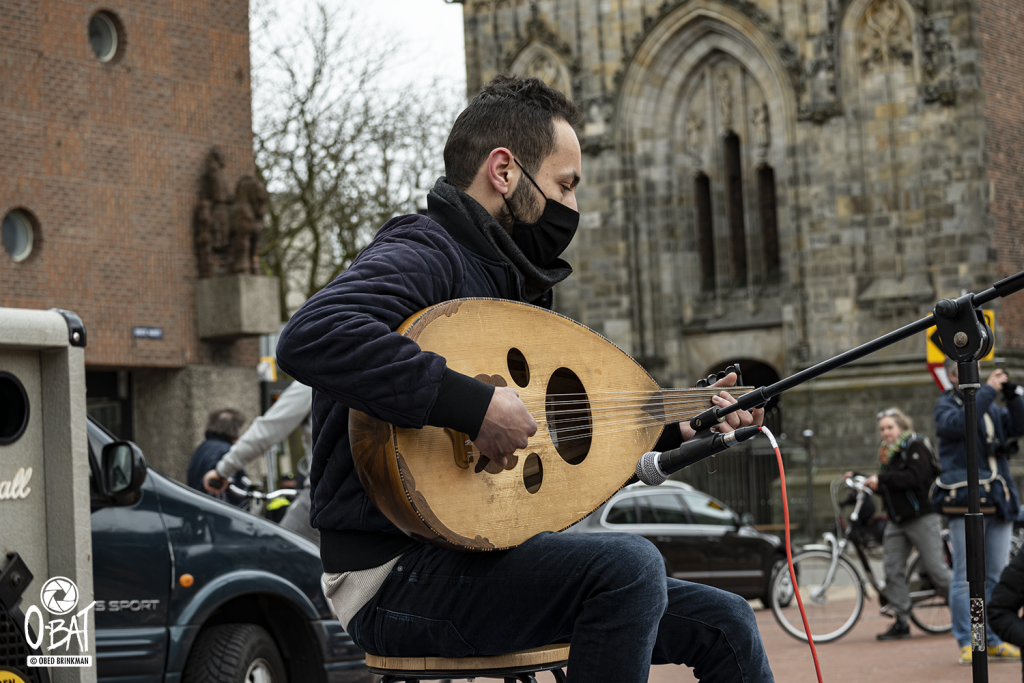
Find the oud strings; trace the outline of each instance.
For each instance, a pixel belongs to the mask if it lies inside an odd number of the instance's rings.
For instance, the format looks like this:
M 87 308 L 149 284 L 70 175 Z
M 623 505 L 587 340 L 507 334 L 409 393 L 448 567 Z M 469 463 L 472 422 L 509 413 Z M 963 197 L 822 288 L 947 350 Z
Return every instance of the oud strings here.
M 659 392 L 684 398 L 653 404 L 650 399 L 656 396 L 657 392 L 605 392 L 619 396 L 629 395 L 635 397 L 633 403 L 622 403 L 617 399 L 604 399 L 615 404 L 595 409 L 588 405 L 594 401 L 588 400 L 585 408 L 581 406 L 582 401 L 577 400 L 577 406 L 545 411 L 547 419 L 542 422 L 532 439 L 547 436 L 559 449 L 569 442 L 592 439 L 597 431 L 601 434 L 615 434 L 689 419 L 711 405 L 710 397 L 718 392 L 701 392 L 697 396 L 695 390 L 678 390 L 674 392 Z M 607 412 L 634 412 L 648 407 L 659 408 L 659 414 L 627 417 L 617 420 L 607 418 Z M 546 397 L 526 396 L 524 403 L 539 408 L 553 402 Z M 601 412 L 599 430 L 595 430 L 593 423 L 594 412 Z M 554 414 L 563 414 L 569 417 L 550 419 Z M 737 397 L 750 391 L 750 389 L 735 392 Z M 572 401 L 556 400 L 555 404 L 563 403 L 571 405 Z M 481 455 L 479 451 L 473 450 L 468 454 Z M 589 397 L 587 393 L 570 395 Z M 559 394 L 558 399 L 569 395 Z

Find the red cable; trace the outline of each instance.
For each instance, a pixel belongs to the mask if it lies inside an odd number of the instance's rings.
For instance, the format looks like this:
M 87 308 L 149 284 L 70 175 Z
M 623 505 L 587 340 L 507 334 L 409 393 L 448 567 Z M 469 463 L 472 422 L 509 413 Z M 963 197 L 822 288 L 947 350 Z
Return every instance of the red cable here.
M 818 683 L 823 683 L 819 661 L 802 600 L 797 583 L 792 557 L 790 534 L 790 523 L 783 461 L 779 447 L 771 431 L 762 425 L 759 430 L 768 437 L 775 451 L 779 468 L 785 533 L 785 547 L 790 576 L 794 592 L 802 618 L 817 675 Z

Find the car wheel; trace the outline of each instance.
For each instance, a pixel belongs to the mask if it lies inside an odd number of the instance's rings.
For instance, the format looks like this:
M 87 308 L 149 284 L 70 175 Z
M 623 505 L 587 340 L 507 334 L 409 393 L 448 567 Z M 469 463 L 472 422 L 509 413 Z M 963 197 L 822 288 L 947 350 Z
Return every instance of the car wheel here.
M 265 629 L 253 624 L 225 624 L 208 628 L 201 632 L 189 655 L 182 678 L 183 683 L 287 683 L 285 669 L 276 645 Z
M 774 561 L 772 566 L 771 575 L 764 593 L 759 599 L 763 606 L 767 609 L 771 609 L 772 603 L 770 592 L 772 587 L 775 583 L 775 578 L 778 573 L 787 567 L 787 560 L 784 558 L 779 558 Z M 788 585 L 782 588 L 782 592 L 779 597 L 779 602 L 782 607 L 787 607 L 792 599 L 794 594 L 791 583 L 786 583 Z

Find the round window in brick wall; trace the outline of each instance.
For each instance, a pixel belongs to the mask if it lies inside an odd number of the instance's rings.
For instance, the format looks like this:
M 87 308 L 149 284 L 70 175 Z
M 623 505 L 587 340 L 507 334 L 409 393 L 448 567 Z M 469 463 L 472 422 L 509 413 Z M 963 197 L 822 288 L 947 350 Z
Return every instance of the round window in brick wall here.
M 21 209 L 17 209 L 9 212 L 4 216 L 0 233 L 4 250 L 15 262 L 23 261 L 32 253 L 35 240 L 34 220 L 27 212 Z
M 88 28 L 90 44 L 97 58 L 102 62 L 109 62 L 117 56 L 121 38 L 120 22 L 111 12 L 101 11 L 94 14 L 90 20 Z

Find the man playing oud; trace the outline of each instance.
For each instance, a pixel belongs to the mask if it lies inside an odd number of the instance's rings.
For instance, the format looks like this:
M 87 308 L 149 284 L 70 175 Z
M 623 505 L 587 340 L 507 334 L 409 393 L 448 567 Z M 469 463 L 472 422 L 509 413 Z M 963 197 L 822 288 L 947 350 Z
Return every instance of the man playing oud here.
M 445 173 L 429 194 L 427 216 L 401 216 L 387 222 L 350 268 L 301 307 L 281 334 L 277 355 L 282 369 L 314 389 L 311 523 L 320 530 L 325 587 L 340 620 L 357 644 L 369 653 L 394 657 L 499 655 L 559 642 L 571 642 L 568 674 L 571 681 L 646 682 L 651 664 L 676 663 L 692 667 L 700 681 L 773 681 L 752 611 L 744 599 L 717 589 L 667 578 L 660 553 L 646 539 L 628 534 L 538 534 L 514 549 L 481 553 L 447 550 L 406 537 L 372 504 L 355 470 L 347 429 L 351 408 L 400 428 L 443 427 L 468 434 L 479 452 L 501 466 L 538 428 L 513 387 L 495 387 L 447 368 L 446 360 L 394 331 L 406 318 L 426 307 L 461 297 L 499 298 L 551 306 L 551 288 L 572 272 L 560 258 L 579 224 L 575 191 L 581 176 L 581 149 L 574 130 L 581 113 L 572 102 L 537 79 L 497 76 L 456 120 L 444 150 Z M 724 432 L 761 421 L 763 412 L 732 412 L 718 428 Z M 735 402 L 724 390 L 712 400 L 720 407 Z M 718 384 L 731 387 L 737 377 L 733 373 Z M 679 425 L 685 439 L 694 435 L 686 423 Z

